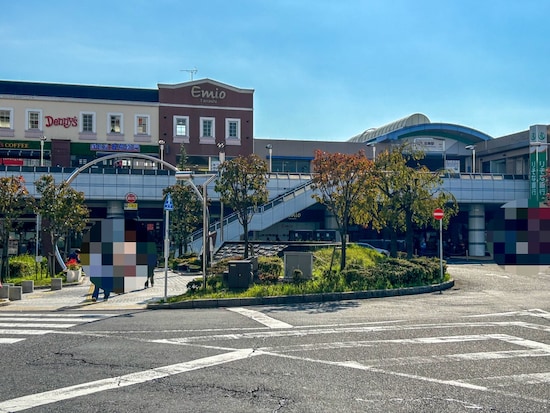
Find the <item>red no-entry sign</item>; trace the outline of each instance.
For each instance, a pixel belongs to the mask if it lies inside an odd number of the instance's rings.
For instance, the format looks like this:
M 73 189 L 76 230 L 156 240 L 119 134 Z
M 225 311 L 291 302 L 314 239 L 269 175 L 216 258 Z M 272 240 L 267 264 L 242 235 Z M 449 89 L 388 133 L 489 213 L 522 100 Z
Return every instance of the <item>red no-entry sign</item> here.
M 126 194 L 125 198 L 127 203 L 135 203 L 137 200 L 137 195 L 134 193 L 130 192 Z
M 437 220 L 442 220 L 444 216 L 444 211 L 442 209 L 438 208 L 433 211 L 433 217 Z

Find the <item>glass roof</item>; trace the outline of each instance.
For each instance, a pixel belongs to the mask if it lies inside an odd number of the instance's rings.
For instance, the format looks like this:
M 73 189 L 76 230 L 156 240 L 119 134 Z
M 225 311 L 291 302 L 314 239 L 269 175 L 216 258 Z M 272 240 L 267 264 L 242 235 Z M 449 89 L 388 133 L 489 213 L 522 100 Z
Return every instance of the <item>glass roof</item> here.
M 431 123 L 428 117 L 423 114 L 416 113 L 390 123 L 385 125 L 378 128 L 371 128 L 365 131 L 360 134 L 353 137 L 348 140 L 350 142 L 367 142 L 378 137 L 386 134 L 396 130 L 411 126 L 423 124 L 427 124 Z

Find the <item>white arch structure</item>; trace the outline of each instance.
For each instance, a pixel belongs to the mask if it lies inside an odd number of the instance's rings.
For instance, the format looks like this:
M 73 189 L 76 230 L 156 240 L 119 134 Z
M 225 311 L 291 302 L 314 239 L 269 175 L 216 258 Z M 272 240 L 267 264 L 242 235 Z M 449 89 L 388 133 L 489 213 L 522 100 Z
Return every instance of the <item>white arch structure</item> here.
M 167 162 L 159 159 L 153 156 L 144 154 L 136 153 L 130 153 L 122 152 L 120 153 L 112 154 L 103 156 L 99 158 L 93 160 L 80 167 L 70 174 L 68 178 L 66 179 L 66 183 L 70 185 L 73 180 L 82 172 L 94 165 L 98 163 L 102 162 L 106 160 L 120 158 L 135 158 L 144 159 L 159 163 L 171 170 L 176 172 L 180 172 L 178 168 Z M 64 271 L 66 266 L 64 261 L 60 253 L 57 244 L 55 247 L 55 251 L 56 259 Z M 200 196 L 200 193 L 193 183 L 191 182 L 194 189 Z

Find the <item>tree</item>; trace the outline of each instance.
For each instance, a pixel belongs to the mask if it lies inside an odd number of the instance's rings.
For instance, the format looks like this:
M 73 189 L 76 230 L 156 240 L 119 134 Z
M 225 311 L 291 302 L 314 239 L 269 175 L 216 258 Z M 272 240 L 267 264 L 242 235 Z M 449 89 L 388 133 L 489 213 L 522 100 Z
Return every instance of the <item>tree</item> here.
M 433 209 L 438 208 L 445 208 L 444 226 L 448 224 L 450 218 L 458 212 L 457 202 L 452 194 L 442 190 L 443 180 L 440 173 L 431 171 L 417 162 L 424 158 L 424 153 L 416 150 L 407 145 L 400 145 L 392 150 L 380 153 L 376 158 L 375 164 L 379 194 L 379 208 L 374 225 L 377 229 L 388 226 L 391 230 L 391 244 L 390 253 L 393 258 L 397 255 L 397 234 L 404 231 L 408 258 L 412 257 L 414 249 L 414 227 L 424 227 L 433 222 Z
M 267 202 L 268 196 L 267 184 L 268 180 L 267 173 L 267 163 L 254 153 L 245 157 L 241 156 L 222 163 L 219 167 L 220 177 L 216 180 L 215 189 L 220 195 L 221 202 L 230 207 L 237 213 L 238 219 L 243 228 L 245 245 L 244 254 L 245 260 L 249 255 L 249 245 L 248 226 L 253 216 L 255 210 L 258 206 Z
M 22 177 L 4 177 L 0 178 L 0 217 L 1 221 L 0 234 L 0 240 L 3 245 L 2 260 L 0 266 L 0 280 L 4 282 L 8 271 L 8 246 L 10 233 L 18 228 L 21 224 L 20 217 L 27 213 L 33 212 L 34 200 L 29 194 Z
M 366 158 L 362 150 L 355 154 L 328 153 L 318 150 L 313 161 L 314 178 L 313 183 L 317 191 L 313 196 L 318 202 L 324 205 L 334 215 L 341 239 L 341 253 L 340 270 L 344 270 L 346 263 L 346 251 L 348 230 L 351 223 L 366 225 L 371 221 L 375 207 L 375 194 L 373 190 L 373 162 Z
M 55 248 L 62 237 L 68 238 L 71 233 L 78 233 L 83 231 L 89 219 L 89 211 L 85 204 L 85 200 L 84 193 L 73 189 L 65 180 L 57 186 L 52 175 L 42 175 L 35 183 L 37 191 L 41 196 L 38 209 L 43 219 L 43 231 L 49 232 L 52 248 Z M 55 274 L 54 265 L 53 254 L 49 254 L 48 261 L 51 276 Z
M 187 253 L 189 238 L 196 229 L 201 220 L 201 216 L 202 204 L 194 190 L 190 187 L 181 183 L 178 183 L 163 190 L 164 195 L 170 193 L 173 201 L 174 209 L 170 215 L 171 219 L 170 227 L 172 236 L 175 243 L 178 246 L 179 254 Z

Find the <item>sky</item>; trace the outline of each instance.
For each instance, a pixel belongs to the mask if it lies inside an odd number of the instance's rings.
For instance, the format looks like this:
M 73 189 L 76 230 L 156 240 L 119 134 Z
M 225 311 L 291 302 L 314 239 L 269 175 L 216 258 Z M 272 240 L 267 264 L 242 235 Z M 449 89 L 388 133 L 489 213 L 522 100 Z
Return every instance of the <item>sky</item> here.
M 550 124 L 550 39 L 549 32 L 550 0 L 281 0 L 97 0 L 86 2 L 71 0 L 0 0 L 0 36 L 2 43 L 0 79 L 155 89 L 158 84 L 174 84 L 207 78 L 239 88 L 254 89 L 254 134 L 256 138 L 332 141 L 344 141 L 370 128 L 379 127 L 414 113 L 424 113 L 431 121 L 463 125 L 495 137 L 525 130 L 536 124 Z

